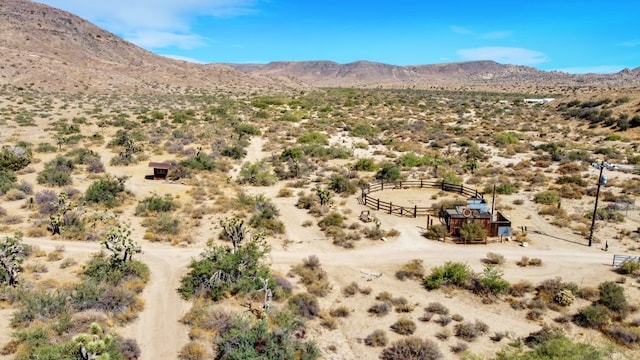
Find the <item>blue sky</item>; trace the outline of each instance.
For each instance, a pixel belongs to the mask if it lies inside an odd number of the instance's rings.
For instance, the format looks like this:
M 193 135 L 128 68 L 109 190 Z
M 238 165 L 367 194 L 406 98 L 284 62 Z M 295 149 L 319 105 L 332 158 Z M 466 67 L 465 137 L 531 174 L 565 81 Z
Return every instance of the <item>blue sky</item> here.
M 36 0 L 43 3 L 74 13 L 123 38 L 158 54 L 200 62 L 263 63 L 275 61 L 330 60 L 342 63 L 365 60 L 401 65 L 429 64 L 478 60 L 494 60 L 501 63 L 531 66 L 543 70 L 557 70 L 575 73 L 595 72 L 609 73 L 640 66 L 640 1 L 634 0 L 564 0 L 512 1 L 376 0 L 105 0 Z

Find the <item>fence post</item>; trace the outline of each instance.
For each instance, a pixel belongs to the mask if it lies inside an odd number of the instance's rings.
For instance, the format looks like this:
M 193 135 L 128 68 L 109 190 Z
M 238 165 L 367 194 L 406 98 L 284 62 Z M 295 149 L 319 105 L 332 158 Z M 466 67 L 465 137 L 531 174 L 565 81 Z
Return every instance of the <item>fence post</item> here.
M 461 183 L 460 188 L 460 193 L 463 194 L 463 186 Z
M 417 216 L 417 205 L 414 205 L 414 212 L 413 217 L 416 218 Z
M 385 190 L 384 189 L 384 181 L 385 180 L 381 179 L 381 191 Z
M 441 183 L 441 189 L 444 190 L 445 188 L 445 183 L 443 180 Z
M 403 216 L 403 212 L 404 208 L 403 206 L 401 207 L 400 208 L 400 216 L 402 217 Z
M 402 189 L 402 181 L 399 181 L 399 186 L 400 184 L 399 188 Z
M 379 212 L 380 208 L 380 200 L 378 197 L 377 202 L 377 209 Z
M 391 202 L 389 204 L 389 214 L 393 213 L 392 212 L 392 208 L 393 206 Z

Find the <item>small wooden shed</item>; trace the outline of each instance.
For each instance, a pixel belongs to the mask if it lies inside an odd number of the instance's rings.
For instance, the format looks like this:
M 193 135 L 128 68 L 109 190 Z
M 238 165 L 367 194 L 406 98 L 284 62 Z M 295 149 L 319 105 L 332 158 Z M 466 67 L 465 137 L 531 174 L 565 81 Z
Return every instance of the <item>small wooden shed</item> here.
M 168 172 L 171 167 L 172 166 L 170 162 L 150 162 L 148 166 L 154 169 L 154 173 L 153 178 L 155 180 L 160 180 L 165 179 L 167 178 Z
M 444 222 L 449 236 L 456 237 L 460 237 L 460 228 L 468 222 L 480 222 L 486 231 L 487 236 L 493 237 L 498 236 L 511 236 L 511 222 L 498 211 L 495 216 L 488 210 L 488 205 L 485 200 L 481 198 L 472 197 L 467 200 L 466 206 L 458 206 L 454 208 L 444 210 Z M 483 240 L 486 244 L 486 239 Z

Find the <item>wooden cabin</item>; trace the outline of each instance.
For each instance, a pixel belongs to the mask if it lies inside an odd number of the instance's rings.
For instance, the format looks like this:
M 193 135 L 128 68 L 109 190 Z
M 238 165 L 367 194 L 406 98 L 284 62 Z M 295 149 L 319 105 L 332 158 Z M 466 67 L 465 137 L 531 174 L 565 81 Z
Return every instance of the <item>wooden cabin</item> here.
M 489 212 L 488 205 L 485 200 L 481 198 L 472 197 L 467 200 L 467 205 L 444 210 L 444 222 L 449 236 L 459 238 L 460 236 L 460 228 L 470 222 L 480 222 L 486 231 L 487 236 L 495 237 L 496 236 L 511 236 L 511 222 L 498 211 L 495 217 L 497 221 L 494 221 L 494 216 Z M 486 244 L 486 238 L 481 241 Z
M 169 169 L 171 168 L 171 163 L 167 162 L 150 162 L 148 166 L 152 168 L 153 168 L 154 172 L 153 177 L 154 180 L 162 180 L 167 178 Z

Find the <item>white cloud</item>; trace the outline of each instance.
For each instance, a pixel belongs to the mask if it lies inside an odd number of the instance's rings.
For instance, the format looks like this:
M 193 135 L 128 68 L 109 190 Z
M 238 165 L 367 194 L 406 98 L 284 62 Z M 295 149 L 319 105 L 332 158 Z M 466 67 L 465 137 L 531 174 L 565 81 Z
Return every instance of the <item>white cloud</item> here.
M 126 36 L 126 40 L 145 48 L 149 48 L 154 49 L 170 47 L 176 47 L 187 50 L 202 46 L 206 44 L 206 39 L 198 35 L 192 34 L 179 34 L 171 32 L 155 31 L 142 31 Z
M 632 47 L 639 46 L 640 44 L 640 39 L 632 39 L 634 40 L 630 40 L 619 43 L 616 45 L 627 47 Z
M 589 73 L 600 74 L 610 74 L 620 72 L 625 66 L 613 65 L 599 65 L 601 66 L 579 67 L 572 67 L 556 69 L 555 70 L 573 74 L 585 74 Z
M 229 17 L 245 15 L 256 11 L 255 7 L 259 0 L 108 0 L 104 1 L 84 0 L 36 0 L 48 5 L 66 10 L 84 18 L 141 46 L 151 48 L 159 48 L 167 44 L 188 48 L 201 45 L 205 43 L 191 32 L 192 24 L 196 16 L 222 17 Z M 173 39 L 169 34 L 174 34 Z
M 550 61 L 544 53 L 538 51 L 521 48 L 503 47 L 479 47 L 481 48 L 465 49 L 458 50 L 457 53 L 461 60 L 467 61 L 482 60 L 492 60 L 500 63 L 522 65 L 534 65 Z
M 194 58 L 182 56 L 181 55 L 165 54 L 160 54 L 158 55 L 163 56 L 171 59 L 185 61 L 198 64 L 204 64 L 206 63 L 202 61 Z

